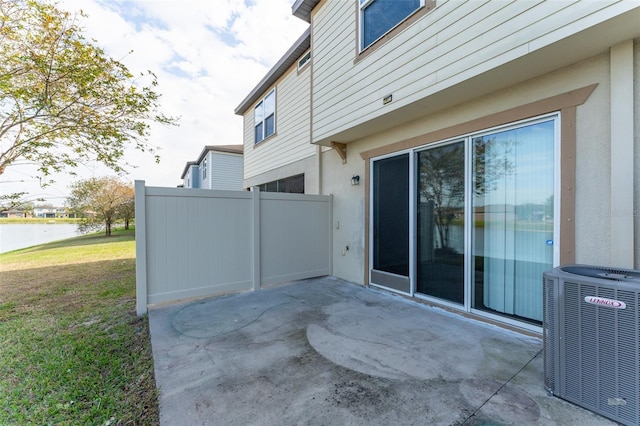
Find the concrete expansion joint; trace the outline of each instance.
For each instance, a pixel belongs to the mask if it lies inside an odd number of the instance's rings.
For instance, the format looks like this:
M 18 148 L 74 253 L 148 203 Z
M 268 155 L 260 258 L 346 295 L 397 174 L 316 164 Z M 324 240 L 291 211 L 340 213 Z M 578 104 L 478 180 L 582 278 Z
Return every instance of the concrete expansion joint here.
M 475 415 L 497 395 L 511 382 L 531 364 L 536 358 L 542 354 L 543 349 L 541 349 L 532 357 L 515 373 L 508 379 L 497 389 L 479 406 L 465 419 L 459 425 L 464 425 L 468 423 Z

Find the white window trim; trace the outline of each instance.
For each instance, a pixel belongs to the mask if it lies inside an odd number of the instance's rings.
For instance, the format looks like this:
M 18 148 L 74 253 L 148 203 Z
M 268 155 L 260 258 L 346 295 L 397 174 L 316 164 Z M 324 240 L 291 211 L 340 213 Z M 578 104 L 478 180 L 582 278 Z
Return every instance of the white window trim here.
M 309 50 L 303 55 L 302 56 L 298 62 L 298 66 L 297 69 L 300 70 L 308 66 L 311 61 L 311 51 Z
M 254 139 L 254 144 L 255 146 L 276 133 L 277 123 L 277 116 L 276 112 L 277 106 L 277 97 L 276 88 L 274 87 L 258 102 L 254 108 L 254 123 L 253 127 Z M 273 113 L 274 119 L 273 133 L 266 135 L 266 119 L 268 116 L 264 114 L 261 123 L 264 125 L 262 126 L 263 132 L 261 140 L 256 140 L 255 135 L 255 129 L 257 125 L 255 121 L 255 112 L 257 108 L 264 104 L 265 100 L 273 93 L 274 101 L 273 99 L 274 107 Z
M 395 25 L 389 29 L 379 37 L 366 46 L 364 46 L 364 10 L 371 4 L 377 0 L 358 0 L 359 4 L 358 18 L 358 22 L 359 34 L 358 33 L 359 42 L 358 44 L 360 53 L 364 51 L 373 45 L 379 40 L 392 31 L 404 22 L 411 16 L 416 12 L 425 6 L 425 0 L 420 0 L 420 4 L 416 9 Z

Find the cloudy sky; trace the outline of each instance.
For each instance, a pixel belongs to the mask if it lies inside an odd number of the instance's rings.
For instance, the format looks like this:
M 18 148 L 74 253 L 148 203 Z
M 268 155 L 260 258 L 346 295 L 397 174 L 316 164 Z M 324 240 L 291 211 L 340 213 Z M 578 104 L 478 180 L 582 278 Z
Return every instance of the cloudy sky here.
M 126 179 L 144 179 L 148 186 L 177 186 L 186 161 L 196 160 L 204 145 L 242 144 L 242 118 L 234 114 L 235 108 L 304 31 L 309 24 L 291 15 L 292 0 L 59 0 L 58 7 L 73 12 L 81 9 L 89 16 L 82 20 L 87 36 L 95 39 L 109 55 L 125 64 L 134 75 L 149 70 L 157 74 L 163 113 L 181 117 L 179 127 L 153 126 L 150 143 L 159 148 L 161 163 L 156 165 L 151 155 L 130 151 L 128 161 L 138 166 Z M 62 205 L 72 179 L 64 174 L 54 176 L 55 185 L 42 189 L 29 166 L 15 165 L 0 176 L 0 193 L 28 191 L 34 196 L 47 198 L 51 203 Z M 97 165 L 86 165 L 78 170 L 79 179 L 111 173 Z

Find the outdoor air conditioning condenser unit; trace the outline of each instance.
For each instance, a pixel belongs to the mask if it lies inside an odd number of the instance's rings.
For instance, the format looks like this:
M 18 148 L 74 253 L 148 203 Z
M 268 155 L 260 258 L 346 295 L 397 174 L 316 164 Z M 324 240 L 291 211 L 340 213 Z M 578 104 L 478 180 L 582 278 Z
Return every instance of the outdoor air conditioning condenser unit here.
M 552 269 L 543 274 L 544 313 L 543 317 L 544 343 L 544 376 L 545 388 L 552 394 L 623 424 L 640 425 L 640 271 L 602 268 L 596 266 L 570 265 Z

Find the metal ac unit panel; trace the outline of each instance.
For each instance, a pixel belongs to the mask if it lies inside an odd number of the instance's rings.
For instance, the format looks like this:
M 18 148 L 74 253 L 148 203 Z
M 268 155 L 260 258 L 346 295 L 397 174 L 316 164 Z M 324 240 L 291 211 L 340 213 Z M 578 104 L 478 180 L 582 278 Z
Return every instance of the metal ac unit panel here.
M 543 274 L 544 383 L 547 390 L 554 395 L 574 403 L 625 425 L 640 425 L 640 271 L 613 269 L 582 265 L 570 265 L 553 269 Z

